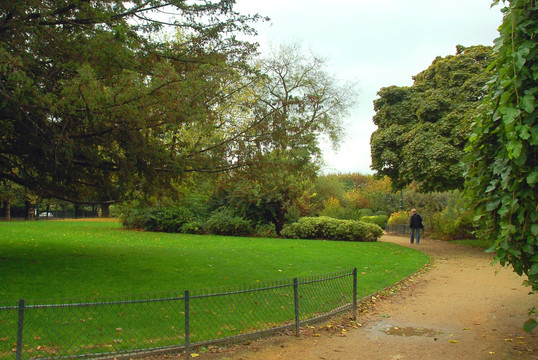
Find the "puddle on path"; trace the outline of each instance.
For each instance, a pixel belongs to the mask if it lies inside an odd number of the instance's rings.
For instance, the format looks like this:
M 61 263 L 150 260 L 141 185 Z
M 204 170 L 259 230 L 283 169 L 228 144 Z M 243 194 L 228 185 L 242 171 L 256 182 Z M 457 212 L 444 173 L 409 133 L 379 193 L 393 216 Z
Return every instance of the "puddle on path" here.
M 406 336 L 417 336 L 434 337 L 440 334 L 440 332 L 435 330 L 422 328 L 406 327 L 402 328 L 394 326 L 385 331 L 387 335 Z

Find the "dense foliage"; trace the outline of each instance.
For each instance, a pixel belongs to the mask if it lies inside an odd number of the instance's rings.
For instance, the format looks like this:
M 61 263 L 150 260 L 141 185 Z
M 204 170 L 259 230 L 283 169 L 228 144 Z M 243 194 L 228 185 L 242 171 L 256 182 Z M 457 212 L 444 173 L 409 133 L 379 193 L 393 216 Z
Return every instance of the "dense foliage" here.
M 251 30 L 247 24 L 258 17 L 245 17 L 233 11 L 234 0 L 186 2 L 182 0 L 123 1 L 110 0 L 96 1 L 2 1 L 0 13 L 0 177 L 47 195 L 79 202 L 109 203 L 134 196 L 139 193 L 152 193 L 169 188 L 178 175 L 191 171 L 230 168 L 229 155 L 233 143 L 248 124 L 228 122 L 235 94 L 244 87 L 246 60 L 254 49 L 253 45 L 238 41 L 233 34 Z
M 294 223 L 286 225 L 282 231 L 282 236 L 287 238 L 300 239 L 319 239 L 332 240 L 355 241 L 376 241 L 383 233 L 382 228 L 375 224 L 352 220 L 341 220 L 322 216 L 320 217 L 305 217 Z
M 538 190 L 538 113 L 536 109 L 536 97 L 538 93 L 538 43 L 536 38 L 538 31 L 538 4 L 533 0 L 511 0 L 503 10 L 505 15 L 499 31 L 501 36 L 496 41 L 495 51 L 497 56 L 491 67 L 495 76 L 489 84 L 489 93 L 484 103 L 483 114 L 474 121 L 469 141 L 467 161 L 469 167 L 466 185 L 468 194 L 478 205 L 476 209 L 480 236 L 491 241 L 497 254 L 497 258 L 502 265 L 510 264 L 518 274 L 527 276 L 529 286 L 538 291 L 538 210 L 537 206 Z
M 486 69 L 492 60 L 491 47 L 481 46 L 466 47 L 458 46 L 456 56 L 437 57 L 429 68 L 415 76 L 413 86 L 409 87 L 392 86 L 380 89 L 378 99 L 374 101 L 375 115 L 373 119 L 378 128 L 371 136 L 372 167 L 378 175 L 384 175 L 390 178 L 395 189 L 401 189 L 414 182 L 419 191 L 443 191 L 463 187 L 464 169 L 462 159 L 469 126 L 469 120 L 475 113 L 477 108 L 485 94 L 483 88 L 490 76 Z

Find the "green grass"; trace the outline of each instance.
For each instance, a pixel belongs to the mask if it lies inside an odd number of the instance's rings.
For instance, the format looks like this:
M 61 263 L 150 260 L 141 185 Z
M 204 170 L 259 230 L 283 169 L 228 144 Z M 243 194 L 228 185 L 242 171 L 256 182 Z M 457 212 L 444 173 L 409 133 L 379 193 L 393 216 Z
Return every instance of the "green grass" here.
M 302 278 L 358 269 L 358 297 L 362 297 L 394 283 L 416 271 L 429 260 L 425 254 L 389 243 L 370 243 L 207 236 L 126 231 L 116 222 L 81 221 L 0 222 L 0 305 L 15 305 L 18 298 L 25 298 L 31 304 L 64 302 L 68 299 L 143 298 L 156 294 L 183 294 L 186 289 L 198 294 L 225 289 L 249 288 L 273 282 L 284 282 L 296 277 Z M 125 305 L 30 309 L 25 312 L 25 353 L 27 357 L 65 355 L 158 347 L 182 343 L 184 336 L 182 302 L 166 302 Z M 293 288 L 287 287 L 269 292 L 243 294 L 192 300 L 192 342 L 231 336 L 284 323 L 293 319 Z M 301 286 L 301 318 L 307 318 L 351 301 L 351 283 L 349 278 L 337 285 L 317 284 Z M 16 340 L 16 310 L 7 315 L 0 314 L 0 354 L 11 354 L 12 345 Z
M 306 276 L 324 274 L 357 267 L 360 275 L 360 286 L 372 291 L 391 284 L 412 273 L 429 261 L 423 253 L 388 243 L 371 243 L 229 237 L 140 232 L 123 230 L 119 224 L 114 222 L 81 221 L 0 222 L 0 279 L 7 279 L 0 288 L 0 299 L 37 299 L 80 298 L 154 293 L 179 292 L 189 289 L 211 289 Z

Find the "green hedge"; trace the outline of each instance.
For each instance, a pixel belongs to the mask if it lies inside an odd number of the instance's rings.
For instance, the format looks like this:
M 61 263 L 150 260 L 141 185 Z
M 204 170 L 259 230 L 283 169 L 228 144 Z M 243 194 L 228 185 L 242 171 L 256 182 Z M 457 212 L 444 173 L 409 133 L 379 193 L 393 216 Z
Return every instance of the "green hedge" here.
M 123 226 L 132 229 L 142 229 L 148 231 L 177 232 L 181 232 L 182 227 L 187 223 L 193 221 L 194 217 L 193 213 L 189 209 L 182 207 L 154 207 L 150 208 L 143 208 L 139 209 L 135 208 L 128 209 L 123 211 L 121 218 Z
M 222 210 L 214 213 L 205 223 L 205 229 L 206 233 L 217 235 L 244 236 L 250 236 L 253 232 L 253 228 L 251 222 L 240 217 L 236 216 L 227 210 Z
M 372 223 L 377 225 L 381 227 L 381 228 L 385 228 L 387 224 L 389 217 L 386 215 L 377 215 L 373 216 L 364 216 L 360 218 L 360 222 L 361 221 L 368 223 Z
M 376 241 L 383 233 L 382 228 L 375 224 L 352 220 L 340 220 L 324 216 L 319 217 L 303 217 L 298 222 L 286 225 L 281 233 L 282 237 L 300 239 L 321 239 L 332 240 L 355 241 Z

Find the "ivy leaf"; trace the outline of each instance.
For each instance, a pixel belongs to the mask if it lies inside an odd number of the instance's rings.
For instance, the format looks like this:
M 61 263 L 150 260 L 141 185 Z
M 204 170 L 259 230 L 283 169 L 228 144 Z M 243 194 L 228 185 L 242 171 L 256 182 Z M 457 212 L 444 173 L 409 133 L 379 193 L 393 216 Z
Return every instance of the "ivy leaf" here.
M 532 173 L 527 176 L 526 180 L 529 185 L 532 186 L 538 182 L 538 171 L 533 171 Z
M 529 141 L 531 145 L 538 145 L 538 127 L 534 127 L 530 129 L 531 135 L 531 140 Z
M 533 224 L 531 227 L 531 231 L 534 236 L 538 236 L 538 224 Z
M 508 143 L 507 150 L 509 151 L 510 157 L 510 158 L 515 159 L 520 158 L 518 157 L 522 154 L 521 153 L 523 146 L 522 142 L 520 141 L 513 140 Z
M 529 53 L 530 52 L 529 48 L 525 47 L 521 47 L 515 54 L 515 63 L 517 70 L 521 70 L 522 69 L 526 62 L 526 58 L 525 58 Z
M 531 136 L 530 131 L 529 133 L 530 127 L 527 125 L 522 125 L 519 130 L 519 134 L 520 138 L 524 140 L 528 140 Z
M 525 332 L 529 333 L 533 331 L 538 325 L 538 322 L 534 319 L 528 319 L 524 324 L 523 328 Z
M 535 97 L 531 94 L 526 94 L 521 100 L 520 104 L 521 108 L 529 114 L 532 114 L 535 108 Z
M 507 125 L 512 124 L 517 117 L 519 116 L 521 111 L 511 106 L 507 106 L 500 109 L 501 114 L 503 114 L 503 123 Z

